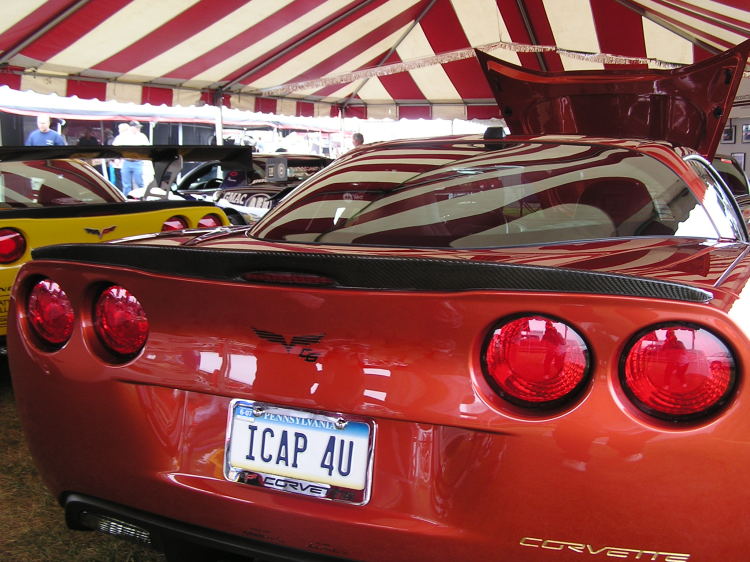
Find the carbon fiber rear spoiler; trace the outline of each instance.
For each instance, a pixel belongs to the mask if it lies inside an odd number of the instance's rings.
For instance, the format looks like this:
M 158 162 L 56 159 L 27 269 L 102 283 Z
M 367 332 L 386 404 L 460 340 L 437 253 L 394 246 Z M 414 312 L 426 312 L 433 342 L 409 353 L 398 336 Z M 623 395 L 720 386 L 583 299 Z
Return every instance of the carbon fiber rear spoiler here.
M 243 275 L 250 273 L 275 272 L 289 272 L 315 275 L 332 279 L 331 287 L 340 288 L 413 291 L 505 290 L 537 292 L 582 293 L 654 298 L 691 302 L 706 302 L 714 298 L 710 292 L 684 284 L 640 277 L 567 269 L 463 260 L 388 257 L 351 254 L 219 250 L 193 247 L 104 244 L 69 244 L 43 247 L 32 251 L 33 259 L 62 260 L 131 268 L 161 274 L 228 281 L 245 282 Z

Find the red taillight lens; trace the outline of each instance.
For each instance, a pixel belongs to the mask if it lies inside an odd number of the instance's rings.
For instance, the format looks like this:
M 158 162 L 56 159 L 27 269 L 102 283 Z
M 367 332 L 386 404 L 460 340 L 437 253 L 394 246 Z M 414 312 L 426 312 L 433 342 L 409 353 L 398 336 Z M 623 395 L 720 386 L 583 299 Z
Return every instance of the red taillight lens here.
M 187 229 L 189 225 L 187 221 L 184 217 L 178 216 L 172 216 L 163 223 L 162 227 L 162 231 L 173 231 Z
M 0 263 L 7 264 L 18 260 L 24 255 L 26 248 L 26 241 L 24 236 L 17 230 L 9 228 L 0 228 Z
M 515 404 L 527 407 L 546 408 L 554 407 L 574 398 L 580 393 L 588 380 L 589 366 L 589 353 L 585 341 L 575 330 L 563 322 L 548 317 L 534 315 L 513 319 L 502 324 L 494 329 L 485 347 L 484 356 L 485 371 L 492 386 L 505 399 Z
M 43 279 L 35 284 L 29 294 L 27 302 L 27 314 L 30 325 L 36 333 L 45 343 L 57 347 L 63 345 L 71 337 L 73 329 L 74 315 L 72 304 L 66 294 L 57 283 L 49 279 Z
M 198 228 L 216 228 L 222 226 L 221 218 L 217 215 L 212 213 L 213 214 L 208 214 L 199 220 L 198 224 Z
M 678 420 L 692 419 L 710 414 L 726 402 L 734 386 L 736 367 L 733 353 L 720 339 L 707 330 L 696 326 L 676 325 L 666 325 L 652 328 L 636 337 L 624 357 L 621 370 L 621 381 L 628 396 L 642 411 L 663 419 Z
M 149 324 L 140 302 L 127 290 L 121 286 L 114 285 L 107 288 L 99 297 L 95 305 L 94 314 L 94 326 L 96 332 L 104 344 L 111 350 L 121 355 L 128 356 L 134 355 L 140 351 L 145 343 L 149 332 Z

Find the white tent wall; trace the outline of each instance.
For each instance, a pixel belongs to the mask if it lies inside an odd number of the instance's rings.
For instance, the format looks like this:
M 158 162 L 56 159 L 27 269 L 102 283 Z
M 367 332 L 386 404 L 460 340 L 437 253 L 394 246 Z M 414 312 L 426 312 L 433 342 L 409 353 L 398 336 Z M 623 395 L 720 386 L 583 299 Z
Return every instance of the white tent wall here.
M 97 136 L 102 139 L 104 122 L 137 120 L 143 123 L 152 139 L 155 125 L 159 123 L 178 123 L 186 126 L 200 124 L 215 127 L 217 139 L 253 135 L 257 140 L 262 129 L 273 133 L 264 135 L 264 151 L 271 151 L 281 148 L 291 149 L 292 140 L 286 131 L 305 131 L 326 133 L 334 138 L 332 156 L 337 156 L 351 147 L 351 133 L 362 132 L 367 142 L 402 138 L 483 132 L 488 125 L 502 124 L 502 120 L 418 119 L 368 119 L 324 117 L 294 117 L 206 105 L 176 106 L 141 104 L 94 100 L 60 96 L 54 93 L 42 94 L 36 92 L 16 90 L 0 85 L 0 112 L 28 116 L 24 138 L 33 127 L 33 118 L 41 112 L 68 123 L 75 120 L 91 122 L 91 128 L 98 129 Z M 75 135 L 70 135 L 69 142 L 75 141 Z M 0 144 L 7 144 L 0 135 Z M 182 145 L 182 133 L 178 140 Z

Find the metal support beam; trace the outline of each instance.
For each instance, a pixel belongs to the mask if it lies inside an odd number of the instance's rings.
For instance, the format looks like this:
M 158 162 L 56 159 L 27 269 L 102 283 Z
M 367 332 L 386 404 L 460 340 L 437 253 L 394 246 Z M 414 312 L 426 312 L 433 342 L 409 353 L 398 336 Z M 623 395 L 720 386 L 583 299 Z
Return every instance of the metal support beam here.
M 527 32 L 532 45 L 539 45 L 532 23 L 525 5 L 524 0 L 516 0 L 516 4 L 523 21 L 525 29 Z M 541 71 L 548 72 L 548 67 L 541 52 L 536 52 L 535 54 Z

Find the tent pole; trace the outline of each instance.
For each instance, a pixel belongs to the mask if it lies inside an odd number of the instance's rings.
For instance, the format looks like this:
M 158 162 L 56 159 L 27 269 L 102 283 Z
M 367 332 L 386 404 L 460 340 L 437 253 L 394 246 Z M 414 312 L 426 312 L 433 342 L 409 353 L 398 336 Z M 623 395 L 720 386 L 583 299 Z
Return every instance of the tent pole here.
M 215 129 L 216 143 L 218 145 L 224 145 L 223 136 L 223 93 L 221 89 L 214 91 L 213 95 L 214 105 L 216 107 L 217 113 Z
M 217 115 L 216 120 L 215 127 L 216 145 L 223 145 L 223 119 L 222 108 L 220 105 L 216 107 Z

